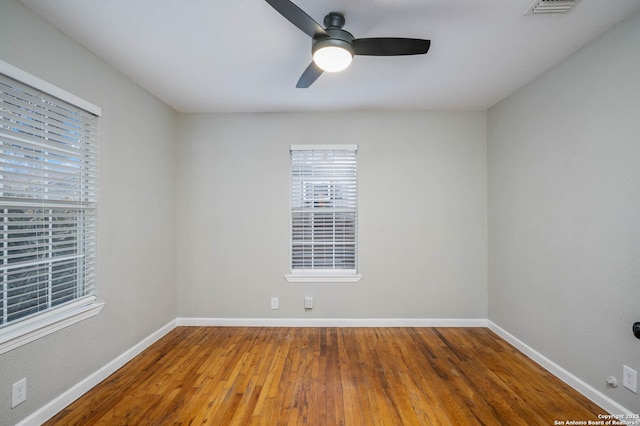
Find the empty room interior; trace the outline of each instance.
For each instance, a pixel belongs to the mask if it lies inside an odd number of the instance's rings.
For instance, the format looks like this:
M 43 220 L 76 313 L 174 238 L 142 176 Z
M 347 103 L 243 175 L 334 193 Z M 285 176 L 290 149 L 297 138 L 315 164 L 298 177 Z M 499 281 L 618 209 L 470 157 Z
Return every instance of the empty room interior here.
M 0 301 L 0 424 L 415 424 L 640 424 L 636 373 L 640 366 L 640 3 L 635 0 L 494 0 L 312 1 L 0 0 L 0 205 L 2 226 Z M 347 69 L 334 72 L 319 63 L 325 46 L 348 55 Z

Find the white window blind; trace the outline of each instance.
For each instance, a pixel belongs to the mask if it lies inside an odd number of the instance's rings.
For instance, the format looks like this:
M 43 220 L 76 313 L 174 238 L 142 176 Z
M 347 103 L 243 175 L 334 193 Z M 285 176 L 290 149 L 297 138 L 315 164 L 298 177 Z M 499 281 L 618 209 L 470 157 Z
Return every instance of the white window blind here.
M 97 116 L 0 73 L 0 329 L 67 305 L 71 306 L 84 298 L 93 298 L 96 286 L 97 248 L 98 122 Z
M 291 268 L 292 274 L 326 275 L 337 274 L 356 274 L 357 268 L 357 145 L 292 145 L 290 149 L 291 165 Z

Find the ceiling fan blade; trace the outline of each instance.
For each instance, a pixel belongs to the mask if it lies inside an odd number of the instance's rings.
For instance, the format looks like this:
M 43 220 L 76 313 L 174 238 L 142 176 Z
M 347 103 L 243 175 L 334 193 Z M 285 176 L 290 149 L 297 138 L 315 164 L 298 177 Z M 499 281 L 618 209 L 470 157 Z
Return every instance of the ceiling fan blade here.
M 324 36 L 328 36 L 323 27 L 314 20 L 301 9 L 289 0 L 265 0 L 269 4 L 284 17 L 301 30 L 311 37 L 320 35 Z
M 425 54 L 429 50 L 430 44 L 430 40 L 407 38 L 361 38 L 353 40 L 354 53 L 357 55 L 384 56 L 412 55 L 421 54 Z
M 324 72 L 312 61 L 310 65 L 304 71 L 296 85 L 296 88 L 307 88 Z

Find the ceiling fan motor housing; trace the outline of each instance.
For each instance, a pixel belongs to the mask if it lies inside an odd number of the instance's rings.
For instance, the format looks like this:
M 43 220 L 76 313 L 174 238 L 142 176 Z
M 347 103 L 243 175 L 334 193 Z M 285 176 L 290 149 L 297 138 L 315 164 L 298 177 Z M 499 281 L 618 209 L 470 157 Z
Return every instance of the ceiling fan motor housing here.
M 312 50 L 312 54 L 315 54 L 317 50 L 327 47 L 337 47 L 347 50 L 353 57 L 354 53 L 352 42 L 354 38 L 352 34 L 347 31 L 342 29 L 345 24 L 345 18 L 343 14 L 338 12 L 331 12 L 326 15 L 323 22 L 325 27 L 325 34 L 319 34 L 313 38 Z
M 313 54 L 318 50 L 325 47 L 333 46 L 342 48 L 350 52 L 353 57 L 354 51 L 352 44 L 354 38 L 352 34 L 340 28 L 328 28 L 325 30 L 329 37 L 323 36 L 313 38 L 312 53 Z

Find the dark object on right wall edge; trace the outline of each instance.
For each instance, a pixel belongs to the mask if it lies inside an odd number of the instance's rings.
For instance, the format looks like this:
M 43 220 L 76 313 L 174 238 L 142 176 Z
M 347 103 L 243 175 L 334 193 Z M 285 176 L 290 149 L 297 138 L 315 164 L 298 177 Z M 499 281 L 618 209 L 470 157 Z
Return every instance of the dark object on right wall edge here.
M 636 338 L 640 339 L 640 322 L 635 322 L 633 325 L 633 333 Z

